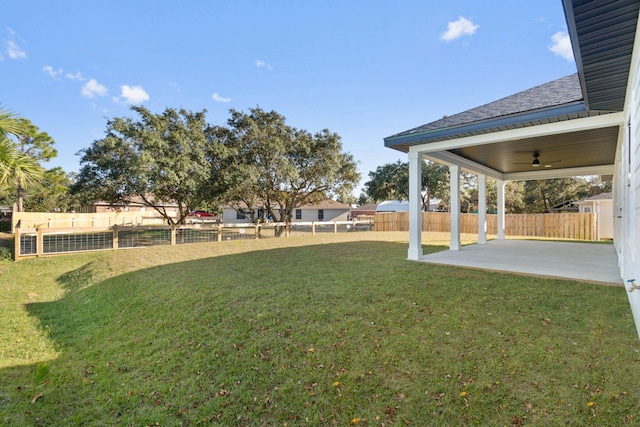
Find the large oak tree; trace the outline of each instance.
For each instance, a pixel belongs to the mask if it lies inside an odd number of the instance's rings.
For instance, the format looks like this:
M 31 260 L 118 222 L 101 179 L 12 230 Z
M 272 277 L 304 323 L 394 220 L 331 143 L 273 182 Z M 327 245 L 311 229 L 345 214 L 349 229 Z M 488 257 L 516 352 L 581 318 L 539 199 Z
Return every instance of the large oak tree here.
M 369 172 L 369 176 L 370 180 L 364 184 L 365 191 L 368 197 L 375 202 L 381 202 L 385 200 L 409 200 L 409 163 L 398 160 L 396 163 L 389 163 L 378 167 L 375 171 Z M 422 172 L 421 193 L 423 209 L 427 210 L 430 204 L 432 198 L 438 198 L 446 202 L 449 200 L 449 169 L 445 166 L 434 162 L 426 161 L 422 161 Z
M 253 108 L 247 113 L 231 110 L 227 126 L 218 128 L 218 135 L 222 143 L 228 148 L 230 155 L 212 174 L 214 187 L 222 184 L 223 202 L 242 212 L 255 223 L 268 218 L 277 222 L 290 223 L 295 209 L 305 204 L 313 204 L 329 198 L 345 198 L 352 190 L 359 180 L 356 163 L 351 154 L 342 152 L 341 136 L 326 129 L 314 134 L 287 125 L 285 117 L 274 111 L 267 112 L 259 108 Z
M 169 224 L 183 223 L 190 209 L 194 209 L 203 199 L 202 190 L 210 177 L 212 162 L 216 164 L 221 146 L 217 142 L 212 128 L 205 122 L 206 111 L 196 112 L 167 108 L 162 114 L 155 114 L 140 106 L 135 106 L 131 109 L 139 115 L 138 119 L 128 118 L 116 118 L 108 121 L 105 137 L 93 142 L 90 147 L 81 151 L 81 169 L 72 191 L 86 202 L 93 201 L 105 201 L 118 208 L 133 201 L 141 202 L 146 206 L 157 211 Z M 179 210 L 177 217 L 166 209 L 162 203 L 175 202 Z

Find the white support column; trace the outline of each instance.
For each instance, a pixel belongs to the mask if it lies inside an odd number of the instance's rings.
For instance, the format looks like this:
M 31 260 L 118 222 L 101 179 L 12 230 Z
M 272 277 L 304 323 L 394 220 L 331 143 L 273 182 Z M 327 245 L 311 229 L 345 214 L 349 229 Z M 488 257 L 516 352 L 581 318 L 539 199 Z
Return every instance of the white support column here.
M 422 200 L 421 196 L 422 168 L 422 155 L 418 152 L 408 152 L 409 164 L 409 239 L 408 260 L 420 260 L 423 254 L 421 238 L 422 228 Z
M 460 232 L 460 166 L 456 165 L 449 165 L 450 173 L 450 229 L 451 227 L 450 236 L 450 250 L 460 250 L 461 245 Z
M 505 181 L 500 180 L 496 180 L 497 190 L 497 239 L 505 240 L 505 185 L 506 185 Z
M 486 222 L 486 212 L 487 208 L 486 199 L 486 175 L 482 174 L 478 174 L 478 244 L 487 244 L 486 229 L 487 231 Z

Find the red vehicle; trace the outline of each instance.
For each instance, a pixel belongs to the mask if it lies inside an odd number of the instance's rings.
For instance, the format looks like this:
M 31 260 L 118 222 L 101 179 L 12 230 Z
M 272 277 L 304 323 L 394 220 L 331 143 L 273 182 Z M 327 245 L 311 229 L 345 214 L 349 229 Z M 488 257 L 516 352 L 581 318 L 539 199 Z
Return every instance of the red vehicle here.
M 214 213 L 210 213 L 203 210 L 195 210 L 190 213 L 189 216 L 192 216 L 197 218 L 206 217 L 214 217 L 215 215 Z

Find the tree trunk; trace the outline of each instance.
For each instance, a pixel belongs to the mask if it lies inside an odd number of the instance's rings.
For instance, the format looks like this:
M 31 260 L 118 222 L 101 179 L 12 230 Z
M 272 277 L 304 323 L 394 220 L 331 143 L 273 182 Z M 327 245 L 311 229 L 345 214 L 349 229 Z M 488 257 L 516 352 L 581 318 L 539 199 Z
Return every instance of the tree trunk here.
M 24 188 L 21 182 L 18 182 L 17 189 L 17 211 L 19 212 L 23 212 L 23 204 L 24 192 Z

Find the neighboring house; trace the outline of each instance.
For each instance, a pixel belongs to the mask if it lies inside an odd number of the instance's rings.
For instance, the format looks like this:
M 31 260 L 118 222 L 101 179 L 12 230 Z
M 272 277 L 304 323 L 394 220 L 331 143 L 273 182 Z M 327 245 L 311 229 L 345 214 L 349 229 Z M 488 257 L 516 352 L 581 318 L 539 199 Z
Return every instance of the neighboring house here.
M 295 209 L 292 213 L 292 222 L 306 222 L 341 221 L 347 221 L 351 219 L 350 213 L 351 207 L 345 204 L 331 200 L 326 200 L 315 204 L 307 204 Z M 227 224 L 240 223 L 250 223 L 250 220 L 240 211 L 235 210 L 232 206 L 224 206 L 223 211 L 222 222 Z M 260 207 L 253 208 L 257 210 L 263 209 Z
M 573 201 L 569 200 L 558 204 L 553 206 L 549 208 L 549 212 L 552 213 L 577 213 L 579 210 L 578 206 L 577 206 L 575 201 Z
M 0 204 L 0 217 L 7 217 L 11 216 L 12 212 L 12 208 L 11 207 L 1 206 Z
M 460 175 L 463 169 L 477 175 L 479 191 L 478 244 L 486 244 L 486 179 L 497 181 L 498 200 L 497 239 L 505 239 L 505 185 L 507 181 L 558 178 L 591 175 L 613 175 L 613 240 L 621 276 L 628 290 L 632 290 L 629 280 L 640 284 L 640 36 L 637 30 L 640 0 L 581 1 L 575 0 L 562 0 L 567 26 L 576 63 L 577 73 L 535 87 L 473 109 L 446 117 L 385 138 L 385 146 L 407 153 L 409 162 L 409 220 L 410 224 L 408 258 L 414 260 L 423 259 L 421 232 L 421 203 L 422 161 L 428 159 L 448 165 L 450 173 L 451 213 L 451 250 L 460 250 L 460 216 L 452 213 L 461 211 L 459 198 L 453 195 L 461 193 Z M 640 292 L 627 292 L 637 329 L 640 335 Z M 467 79 L 473 79 L 474 73 L 467 73 Z
M 99 201 L 82 207 L 77 210 L 78 213 L 92 213 L 115 212 L 150 212 L 151 215 L 155 214 L 155 210 L 152 208 L 143 204 L 141 199 L 135 197 L 130 203 L 120 206 L 112 206 L 107 202 Z M 164 202 L 160 201 L 157 206 L 160 207 L 164 207 L 169 213 L 173 213 L 177 216 L 179 212 L 179 205 L 174 202 Z
M 351 217 L 355 219 L 359 217 L 366 216 L 371 216 L 375 215 L 377 206 L 377 204 L 373 203 L 372 204 L 368 204 L 354 208 L 351 209 Z
M 603 193 L 575 202 L 579 209 L 579 213 L 594 213 L 597 215 L 596 230 L 598 240 L 603 239 L 613 239 L 614 235 L 614 229 L 613 225 L 614 221 L 613 214 L 613 195 L 612 191 L 607 193 Z

